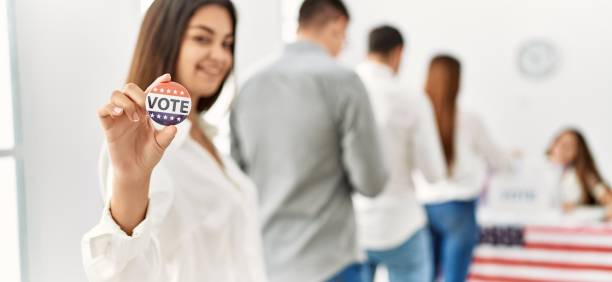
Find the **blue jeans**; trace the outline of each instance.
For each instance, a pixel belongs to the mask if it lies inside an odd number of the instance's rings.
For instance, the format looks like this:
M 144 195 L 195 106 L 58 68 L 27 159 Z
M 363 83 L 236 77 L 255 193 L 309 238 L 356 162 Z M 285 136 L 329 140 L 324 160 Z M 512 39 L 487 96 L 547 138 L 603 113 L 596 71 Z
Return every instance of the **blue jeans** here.
M 479 234 L 475 216 L 476 204 L 476 200 L 468 201 L 453 201 L 437 204 L 425 205 L 431 233 L 434 259 L 434 275 L 442 275 L 445 282 L 462 282 L 466 281 L 472 257 L 473 250 L 477 244 Z
M 406 241 L 401 245 L 393 249 L 381 251 L 367 250 L 368 259 L 364 264 L 363 270 L 364 282 L 373 282 L 376 270 L 379 263 L 387 267 L 389 277 L 388 282 L 431 282 L 433 270 L 432 267 L 433 259 L 431 255 L 431 242 L 429 230 L 426 228 L 422 228 L 415 233 Z
M 362 282 L 361 277 L 361 268 L 362 268 L 361 264 L 355 263 L 346 267 L 330 279 L 326 280 L 326 282 Z

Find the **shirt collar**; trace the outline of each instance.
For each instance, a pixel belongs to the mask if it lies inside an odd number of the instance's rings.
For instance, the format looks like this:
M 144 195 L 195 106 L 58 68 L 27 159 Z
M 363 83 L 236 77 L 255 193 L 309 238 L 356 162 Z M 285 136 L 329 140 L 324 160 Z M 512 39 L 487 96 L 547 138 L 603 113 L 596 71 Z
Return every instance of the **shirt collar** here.
M 389 79 L 395 79 L 397 75 L 395 75 L 390 67 L 384 64 L 368 59 L 360 64 L 359 68 L 368 73 L 375 76 L 379 77 L 383 77 Z
M 285 48 L 286 52 L 295 52 L 299 53 L 306 52 L 310 52 L 323 54 L 327 56 L 329 56 L 329 55 L 325 49 L 320 45 L 314 42 L 306 40 L 298 40 L 298 41 L 291 43 L 287 44 Z

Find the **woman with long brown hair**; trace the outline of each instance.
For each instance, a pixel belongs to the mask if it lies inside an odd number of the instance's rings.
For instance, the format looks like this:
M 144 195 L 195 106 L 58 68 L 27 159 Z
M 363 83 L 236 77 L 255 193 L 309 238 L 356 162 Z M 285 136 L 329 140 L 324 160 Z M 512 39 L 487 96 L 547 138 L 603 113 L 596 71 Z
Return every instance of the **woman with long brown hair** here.
M 215 130 L 199 116 L 213 105 L 233 67 L 236 14 L 233 4 L 228 0 L 157 0 L 152 5 L 144 18 L 126 85 L 121 91 L 114 91 L 109 100 L 98 112 L 106 139 L 103 157 L 102 177 L 109 192 L 101 221 L 82 239 L 83 262 L 90 281 L 266 281 L 257 212 L 256 198 L 254 186 L 231 159 L 221 156 L 211 141 Z M 189 114 L 189 118 L 176 126 L 156 128 L 145 111 L 145 88 L 152 83 L 168 82 L 172 79 L 183 85 L 191 95 L 194 110 Z
M 418 200 L 425 205 L 432 239 L 435 275 L 442 275 L 446 282 L 465 281 L 471 260 L 473 249 L 477 242 L 479 233 L 475 217 L 476 201 L 484 184 L 487 164 L 496 168 L 506 168 L 509 164 L 509 157 L 495 145 L 478 117 L 462 110 L 458 104 L 461 68 L 460 62 L 450 55 L 439 55 L 431 60 L 425 91 L 431 106 L 431 117 L 422 119 L 421 135 L 418 139 L 423 152 L 418 153 L 427 157 L 417 163 L 417 170 L 414 174 Z M 432 132 L 427 136 L 425 132 Z
M 563 171 L 562 177 L 560 183 L 562 203 L 563 209 L 568 212 L 581 205 L 607 205 L 612 204 L 612 192 L 609 185 L 606 184 L 598 170 L 591 152 L 584 136 L 579 130 L 573 128 L 569 128 L 562 131 L 555 138 L 549 147 L 547 152 L 548 158 L 551 162 L 562 167 Z

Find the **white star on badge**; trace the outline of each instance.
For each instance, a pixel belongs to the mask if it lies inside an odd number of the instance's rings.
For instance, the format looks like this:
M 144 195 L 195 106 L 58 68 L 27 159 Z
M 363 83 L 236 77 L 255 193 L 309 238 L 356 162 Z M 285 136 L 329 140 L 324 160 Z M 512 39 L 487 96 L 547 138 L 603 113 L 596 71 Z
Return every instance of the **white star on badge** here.
M 165 116 L 162 118 L 167 119 L 167 115 L 163 115 Z
M 161 118 L 161 115 L 157 114 L 157 118 Z
M 149 115 L 153 118 L 155 115 L 152 113 Z
M 180 118 L 177 117 L 177 121 L 180 121 Z
M 164 93 L 164 89 L 163 88 L 159 90 L 161 91 L 159 92 Z
M 177 94 L 177 90 L 174 90 L 174 94 Z
M 169 119 L 174 120 L 174 117 L 172 116 L 169 117 L 171 118 Z
M 184 95 L 184 92 L 182 91 L 179 93 L 182 95 Z

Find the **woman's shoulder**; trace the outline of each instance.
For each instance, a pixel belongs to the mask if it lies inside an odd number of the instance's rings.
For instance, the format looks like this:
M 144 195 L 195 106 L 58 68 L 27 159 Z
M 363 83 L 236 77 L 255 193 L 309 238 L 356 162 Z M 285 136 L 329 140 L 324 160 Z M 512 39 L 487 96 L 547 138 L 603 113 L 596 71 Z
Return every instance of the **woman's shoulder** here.
M 474 111 L 468 108 L 468 109 L 461 107 L 459 107 L 457 111 L 459 118 L 464 121 L 472 123 L 478 123 L 482 122 L 482 116 L 475 111 Z
M 461 130 L 469 132 L 473 135 L 478 136 L 484 132 L 486 132 L 487 127 L 485 126 L 485 122 L 481 115 L 474 111 L 458 108 L 458 119 Z

